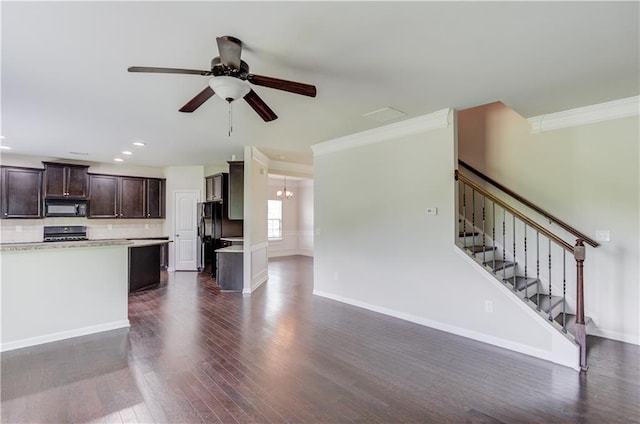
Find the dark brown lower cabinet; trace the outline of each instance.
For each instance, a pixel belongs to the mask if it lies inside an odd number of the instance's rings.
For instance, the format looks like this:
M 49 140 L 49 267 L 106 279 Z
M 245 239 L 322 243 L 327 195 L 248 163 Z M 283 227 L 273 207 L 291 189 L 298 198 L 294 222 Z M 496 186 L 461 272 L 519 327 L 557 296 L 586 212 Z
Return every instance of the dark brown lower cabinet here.
M 129 282 L 129 292 L 134 292 L 152 287 L 160 283 L 161 265 L 161 244 L 154 244 L 145 246 L 129 247 L 129 270 L 128 274 Z
M 218 251 L 216 254 L 217 263 L 216 272 L 216 282 L 222 291 L 230 291 L 241 292 L 243 289 L 243 255 L 242 251 Z
M 1 193 L 0 198 L 1 204 L 0 209 L 2 218 L 42 218 L 42 182 L 43 170 L 32 168 L 8 167 L 2 167 L 0 174 L 1 181 L 0 186 Z

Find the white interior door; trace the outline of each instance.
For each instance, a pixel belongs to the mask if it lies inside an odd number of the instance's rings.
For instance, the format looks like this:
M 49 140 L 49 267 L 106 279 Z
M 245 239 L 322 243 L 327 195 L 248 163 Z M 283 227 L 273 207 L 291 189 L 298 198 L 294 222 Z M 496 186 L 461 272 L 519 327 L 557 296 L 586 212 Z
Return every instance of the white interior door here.
M 175 271 L 197 271 L 197 233 L 198 217 L 197 204 L 200 199 L 200 193 L 197 191 L 180 191 L 175 193 L 174 201 L 175 221 L 174 247 L 175 259 Z

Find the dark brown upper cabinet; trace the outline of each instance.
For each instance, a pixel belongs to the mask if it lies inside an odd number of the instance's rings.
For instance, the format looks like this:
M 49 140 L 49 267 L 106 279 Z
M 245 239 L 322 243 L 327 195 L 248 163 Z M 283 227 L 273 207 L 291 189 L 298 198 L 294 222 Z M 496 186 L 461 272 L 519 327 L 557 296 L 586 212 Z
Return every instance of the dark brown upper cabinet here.
M 146 208 L 147 218 L 165 218 L 165 180 L 161 179 L 150 179 L 146 179 L 146 199 L 147 203 Z
M 218 173 L 205 178 L 205 193 L 206 201 L 211 202 L 223 202 L 225 194 L 224 190 L 227 179 L 228 173 Z
M 118 193 L 119 177 L 110 175 L 89 174 L 89 186 L 90 196 L 88 217 L 93 218 L 115 218 L 119 217 L 119 204 Z
M 43 170 L 39 169 L 14 167 L 2 167 L 0 171 L 0 199 L 1 203 L 0 208 L 2 218 L 42 218 L 42 192 Z
M 122 218 L 145 218 L 146 214 L 145 179 L 136 177 L 120 177 L 120 188 L 119 192 L 120 216 Z
M 165 218 L 165 180 L 151 178 L 89 174 L 90 187 L 89 218 Z
M 88 187 L 88 166 L 56 163 L 48 162 L 43 162 L 45 168 L 44 173 L 44 197 L 50 198 L 87 199 L 89 190 Z
M 231 220 L 239 220 L 243 219 L 244 205 L 244 161 L 229 161 L 228 196 L 227 202 L 228 214 L 228 218 Z

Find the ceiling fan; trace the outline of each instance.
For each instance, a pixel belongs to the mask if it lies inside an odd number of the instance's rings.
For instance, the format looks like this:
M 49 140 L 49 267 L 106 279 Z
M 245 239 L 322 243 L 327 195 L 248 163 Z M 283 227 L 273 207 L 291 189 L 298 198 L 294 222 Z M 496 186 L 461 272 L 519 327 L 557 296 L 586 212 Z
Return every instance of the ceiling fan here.
M 311 97 L 316 97 L 316 87 L 313 85 L 279 79 L 249 73 L 249 65 L 240 59 L 242 48 L 242 41 L 232 36 L 224 36 L 216 38 L 220 56 L 211 59 L 211 70 L 200 70 L 135 66 L 127 68 L 129 72 L 166 73 L 212 76 L 208 86 L 183 106 L 179 111 L 189 113 L 194 111 L 216 93 L 229 103 L 242 97 L 265 122 L 274 120 L 278 117 L 247 83 L 285 91 Z

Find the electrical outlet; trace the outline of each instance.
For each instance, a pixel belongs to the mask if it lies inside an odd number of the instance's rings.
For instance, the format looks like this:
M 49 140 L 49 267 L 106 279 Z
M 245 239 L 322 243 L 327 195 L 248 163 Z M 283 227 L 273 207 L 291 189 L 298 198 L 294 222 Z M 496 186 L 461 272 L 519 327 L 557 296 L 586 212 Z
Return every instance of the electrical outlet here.
M 108 230 L 112 230 L 113 229 L 113 225 L 112 224 L 108 224 L 107 227 Z
M 426 214 L 432 216 L 438 215 L 437 214 L 437 208 L 433 207 L 428 207 L 430 208 L 426 208 Z
M 339 275 L 337 271 L 335 272 L 334 273 L 334 279 L 335 281 L 339 281 Z
M 316 236 L 321 234 L 321 230 L 320 227 L 317 227 L 315 230 L 315 234 Z
M 493 302 L 490 300 L 485 300 L 485 312 L 490 313 L 494 312 L 493 311 Z
M 143 228 L 148 229 L 150 228 L 149 224 L 145 224 L 145 227 Z
M 20 225 L 16 225 L 15 227 L 15 231 L 18 232 L 22 232 L 22 226 Z

